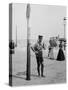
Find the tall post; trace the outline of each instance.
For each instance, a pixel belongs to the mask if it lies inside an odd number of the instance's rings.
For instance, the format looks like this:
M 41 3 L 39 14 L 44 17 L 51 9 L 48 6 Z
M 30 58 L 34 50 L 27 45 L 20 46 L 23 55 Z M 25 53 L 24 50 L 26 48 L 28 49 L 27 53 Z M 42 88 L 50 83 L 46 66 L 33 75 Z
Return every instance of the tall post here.
M 16 26 L 16 48 L 17 46 L 17 24 Z
M 26 74 L 26 80 L 30 80 L 30 32 L 29 23 L 30 11 L 30 4 L 27 4 L 26 14 L 27 22 L 27 61 Z
M 66 30 L 66 17 L 64 17 L 63 21 L 64 19 L 64 38 L 66 38 L 66 34 L 65 36 Z
M 64 17 L 63 21 L 64 19 L 64 38 L 66 41 L 66 17 Z M 64 46 L 64 51 L 66 46 L 65 44 L 67 43 L 65 41 Z

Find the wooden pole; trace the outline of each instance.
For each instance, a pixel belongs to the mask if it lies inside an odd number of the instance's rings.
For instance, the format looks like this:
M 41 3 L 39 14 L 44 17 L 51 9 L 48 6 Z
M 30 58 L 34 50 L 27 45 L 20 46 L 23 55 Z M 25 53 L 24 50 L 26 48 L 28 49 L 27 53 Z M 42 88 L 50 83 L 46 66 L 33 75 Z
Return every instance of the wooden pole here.
M 16 26 L 16 48 L 17 46 L 17 24 Z
M 30 4 L 27 4 L 27 6 L 26 16 L 27 20 L 27 61 L 26 74 L 26 80 L 30 80 L 30 32 L 29 23 L 30 11 Z

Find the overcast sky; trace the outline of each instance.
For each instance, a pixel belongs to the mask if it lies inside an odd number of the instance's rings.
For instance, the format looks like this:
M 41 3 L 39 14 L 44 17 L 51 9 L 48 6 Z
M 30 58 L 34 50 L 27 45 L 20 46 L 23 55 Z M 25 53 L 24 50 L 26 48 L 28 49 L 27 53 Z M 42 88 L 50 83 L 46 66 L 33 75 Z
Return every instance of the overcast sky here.
M 63 37 L 64 35 L 64 25 L 63 18 L 66 17 L 66 7 L 62 6 L 58 6 L 46 5 L 36 5 L 32 4 L 30 5 L 31 9 L 30 16 L 30 22 L 29 20 L 30 26 L 30 33 L 31 39 L 36 39 L 38 35 L 43 35 L 45 39 L 48 39 L 53 36 L 57 36 L 60 35 L 58 36 Z M 13 36 L 14 41 L 16 37 L 16 26 L 17 28 L 17 35 L 18 39 L 26 39 L 27 37 L 27 26 L 26 11 L 26 6 L 28 5 L 24 4 L 13 4 L 13 22 L 12 26 Z

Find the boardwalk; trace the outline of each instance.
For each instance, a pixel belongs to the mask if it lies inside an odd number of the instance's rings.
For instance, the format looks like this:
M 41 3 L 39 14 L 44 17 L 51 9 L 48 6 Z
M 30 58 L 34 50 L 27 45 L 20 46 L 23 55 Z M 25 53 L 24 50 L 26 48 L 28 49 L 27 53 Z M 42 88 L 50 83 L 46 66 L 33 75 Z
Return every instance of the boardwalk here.
M 12 59 L 13 65 L 13 86 L 28 85 L 32 85 L 47 84 L 52 84 L 61 83 L 65 83 L 66 81 L 66 61 L 61 61 L 51 60 L 47 58 L 47 54 L 45 51 L 44 58 L 44 72 L 45 78 L 39 77 L 37 75 L 36 65 L 36 61 L 35 56 L 33 52 L 31 52 L 31 80 L 29 81 L 24 80 L 26 79 L 26 60 L 27 56 L 26 53 L 26 49 L 22 50 L 22 48 L 16 48 L 15 50 L 15 54 L 13 56 L 13 61 Z

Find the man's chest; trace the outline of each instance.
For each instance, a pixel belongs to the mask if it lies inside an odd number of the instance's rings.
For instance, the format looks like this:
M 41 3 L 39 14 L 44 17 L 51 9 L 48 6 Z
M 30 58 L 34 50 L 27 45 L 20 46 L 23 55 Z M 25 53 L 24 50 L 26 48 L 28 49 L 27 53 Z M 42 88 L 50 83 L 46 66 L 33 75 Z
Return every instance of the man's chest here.
M 36 47 L 37 47 L 38 50 L 42 50 L 43 46 L 43 44 L 41 43 L 37 43 Z

